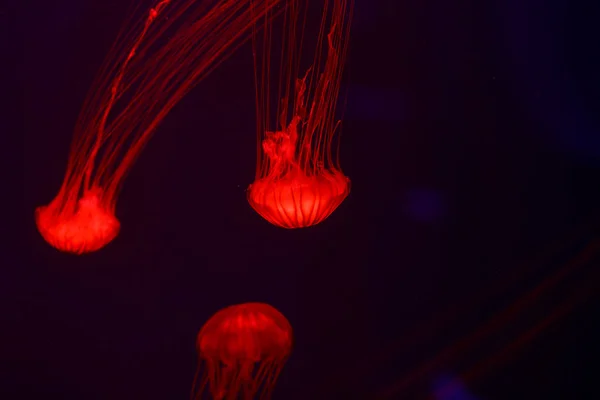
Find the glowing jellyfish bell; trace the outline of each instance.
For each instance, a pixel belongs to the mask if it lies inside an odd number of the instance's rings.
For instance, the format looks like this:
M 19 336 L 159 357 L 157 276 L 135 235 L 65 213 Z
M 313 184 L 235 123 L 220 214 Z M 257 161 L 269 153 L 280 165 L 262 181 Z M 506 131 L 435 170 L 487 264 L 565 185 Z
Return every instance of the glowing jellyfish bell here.
M 37 208 L 35 215 L 38 229 L 45 240 L 58 250 L 78 254 L 95 251 L 105 246 L 118 235 L 120 224 L 115 215 L 117 196 L 126 174 L 158 125 L 177 102 L 246 39 L 258 20 L 263 20 L 265 15 L 274 16 L 277 12 L 269 12 L 282 0 L 161 0 L 144 15 L 143 20 L 126 22 L 122 32 L 116 40 L 95 81 L 82 108 L 76 128 L 64 180 L 58 194 L 48 205 Z
M 263 303 L 247 303 L 228 307 L 216 313 L 201 329 L 197 338 L 197 346 L 200 362 L 192 390 L 192 398 L 200 400 L 209 394 L 216 400 L 241 398 L 247 400 L 255 398 L 266 399 L 270 398 L 278 376 L 291 352 L 293 337 L 291 325 L 281 313 L 271 306 Z
M 256 179 L 248 188 L 247 197 L 250 204 L 261 216 L 274 225 L 285 228 L 298 228 L 312 226 L 325 220 L 342 202 L 350 193 L 350 180 L 343 173 L 339 164 L 339 149 L 335 139 L 340 127 L 340 121 L 335 118 L 336 106 L 348 43 L 353 4 L 353 0 L 324 0 L 320 31 L 312 67 L 300 78 L 298 72 L 300 46 L 303 41 L 304 17 L 306 10 L 298 3 L 292 3 L 287 6 L 282 38 L 281 62 L 276 64 L 271 61 L 271 44 L 274 40 L 270 29 L 254 36 L 257 101 L 258 138 Z M 282 96 L 276 112 L 270 111 L 269 77 L 281 67 L 278 92 Z M 270 119 L 273 115 L 279 119 L 274 126 Z

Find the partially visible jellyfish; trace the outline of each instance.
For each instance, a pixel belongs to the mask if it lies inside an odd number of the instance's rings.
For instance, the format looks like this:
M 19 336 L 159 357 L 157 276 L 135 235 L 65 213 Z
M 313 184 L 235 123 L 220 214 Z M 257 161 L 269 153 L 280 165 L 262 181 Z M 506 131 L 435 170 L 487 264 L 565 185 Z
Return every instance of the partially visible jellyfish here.
M 255 398 L 270 399 L 277 379 L 291 352 L 293 340 L 292 326 L 281 313 L 271 306 L 263 303 L 246 303 L 225 308 L 213 315 L 200 331 L 197 338 L 197 347 L 200 361 L 192 389 L 192 399 L 200 400 L 209 396 L 216 400 L 232 400 L 240 398 L 247 400 Z
M 173 106 L 195 85 L 247 39 L 258 21 L 276 14 L 275 7 L 281 0 L 161 0 L 147 12 L 141 21 L 127 21 L 100 70 L 82 108 L 75 131 L 64 180 L 55 198 L 47 205 L 36 209 L 35 217 L 38 230 L 46 241 L 58 250 L 78 254 L 96 251 L 109 243 L 118 235 L 120 224 L 115 215 L 117 196 L 127 173 L 154 131 Z
M 286 10 L 280 62 L 273 63 L 271 59 L 272 42 L 279 40 L 269 28 L 259 35 L 254 36 L 257 101 L 258 138 L 256 179 L 247 190 L 247 197 L 250 204 L 260 215 L 273 225 L 285 228 L 299 228 L 315 225 L 323 221 L 340 205 L 350 192 L 350 180 L 342 172 L 339 162 L 339 137 L 340 121 L 336 119 L 335 114 L 344 63 L 347 51 L 353 5 L 353 0 L 322 0 L 323 8 L 317 44 L 312 65 L 303 76 L 299 75 L 301 46 L 304 40 L 305 15 L 307 11 L 300 4 L 290 3 Z M 278 91 L 278 110 L 271 110 L 269 102 L 276 93 L 270 93 L 269 79 L 275 71 L 280 71 Z M 271 117 L 278 119 L 274 125 Z

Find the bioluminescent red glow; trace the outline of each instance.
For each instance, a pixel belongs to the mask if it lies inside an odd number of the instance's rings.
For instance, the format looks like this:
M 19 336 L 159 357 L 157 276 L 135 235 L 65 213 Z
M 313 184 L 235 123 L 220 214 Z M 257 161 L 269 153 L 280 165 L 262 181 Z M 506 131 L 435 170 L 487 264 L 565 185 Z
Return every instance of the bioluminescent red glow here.
M 139 21 L 133 18 L 125 23 L 97 76 L 83 106 L 76 126 L 64 180 L 55 198 L 47 205 L 36 209 L 36 223 L 39 231 L 46 241 L 58 250 L 78 254 L 96 251 L 112 241 L 119 232 L 120 224 L 115 215 L 117 196 L 127 173 L 154 131 L 170 110 L 186 93 L 247 39 L 258 21 L 278 13 L 274 9 L 281 0 L 163 0 L 157 2 Z
M 197 338 L 197 346 L 200 362 L 192 390 L 192 399 L 201 399 L 211 394 L 214 400 L 226 399 L 230 400 L 239 399 L 250 400 L 254 398 L 266 399 L 270 398 L 278 376 L 291 352 L 293 337 L 291 325 L 281 313 L 271 306 L 263 303 L 247 303 L 228 307 L 216 313 L 201 329 Z
M 298 228 L 312 226 L 325 220 L 342 202 L 350 192 L 350 180 L 342 173 L 339 162 L 339 142 L 335 139 L 340 127 L 340 121 L 334 118 L 344 63 L 347 51 L 353 5 L 353 0 L 321 0 L 323 10 L 314 59 L 310 68 L 303 75 L 299 74 L 300 55 L 304 37 L 306 8 L 299 2 L 289 4 L 285 13 L 284 32 L 281 38 L 273 36 L 271 27 L 254 36 L 257 101 L 258 139 L 256 180 L 248 187 L 247 195 L 249 203 L 261 216 L 274 225 L 285 228 Z M 269 82 L 273 73 L 279 71 L 278 104 L 276 112 L 272 113 L 270 103 L 272 94 Z M 278 40 L 282 40 L 281 59 L 277 64 L 272 62 L 271 49 Z M 271 117 L 276 119 L 278 123 L 272 124 Z

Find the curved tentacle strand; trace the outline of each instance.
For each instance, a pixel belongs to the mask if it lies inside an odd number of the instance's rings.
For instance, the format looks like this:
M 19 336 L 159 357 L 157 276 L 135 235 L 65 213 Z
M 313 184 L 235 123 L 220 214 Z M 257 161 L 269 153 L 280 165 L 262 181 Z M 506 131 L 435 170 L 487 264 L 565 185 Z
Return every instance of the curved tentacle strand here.
M 38 208 L 35 213 L 37 227 L 44 239 L 58 250 L 78 254 L 95 251 L 105 246 L 117 236 L 120 226 L 115 214 L 117 196 L 127 173 L 160 123 L 177 102 L 244 42 L 258 22 L 267 16 L 267 20 L 277 14 L 276 6 L 283 0 L 159 0 L 140 20 L 127 22 L 117 38 L 93 84 L 83 106 L 77 123 L 64 179 L 58 194 L 48 205 Z

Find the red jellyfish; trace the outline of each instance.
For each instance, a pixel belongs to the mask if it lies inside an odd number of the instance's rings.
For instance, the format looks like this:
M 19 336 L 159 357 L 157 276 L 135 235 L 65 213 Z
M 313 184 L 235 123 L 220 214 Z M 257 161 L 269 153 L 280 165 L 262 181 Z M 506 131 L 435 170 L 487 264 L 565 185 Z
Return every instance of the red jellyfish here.
M 251 30 L 267 14 L 272 17 L 276 12 L 270 12 L 281 0 L 161 0 L 146 13 L 143 20 L 126 23 L 103 65 L 82 108 L 76 128 L 63 183 L 55 198 L 47 205 L 36 209 L 35 217 L 38 230 L 46 241 L 58 250 L 78 254 L 95 251 L 105 246 L 117 236 L 121 225 L 115 216 L 117 197 L 126 174 L 158 125 L 174 105 L 194 86 L 250 36 Z
M 259 303 L 249 303 L 227 307 L 213 315 L 200 331 L 197 338 L 197 346 L 200 362 L 192 390 L 192 399 L 200 400 L 210 394 L 214 400 L 235 400 L 239 398 L 249 400 L 255 397 L 262 399 L 270 399 L 277 378 L 291 352 L 293 338 L 291 325 L 282 314 L 270 305 Z
M 254 34 L 257 103 L 258 137 L 256 179 L 247 190 L 247 197 L 250 204 L 261 216 L 274 225 L 285 228 L 298 228 L 312 226 L 325 220 L 342 202 L 350 193 L 350 180 L 342 173 L 339 162 L 339 141 L 334 140 L 340 128 L 340 121 L 335 118 L 336 106 L 348 43 L 353 4 L 353 0 L 322 0 L 323 9 L 315 54 L 311 68 L 299 79 L 300 48 L 303 41 L 306 12 L 299 3 L 290 3 L 287 7 L 282 37 L 281 61 L 275 65 L 271 60 L 271 43 L 275 41 L 270 29 L 265 29 L 263 34 Z M 278 92 L 280 101 L 276 112 L 270 109 L 269 77 L 275 71 L 280 71 Z M 275 124 L 269 119 L 273 116 L 279 120 Z

